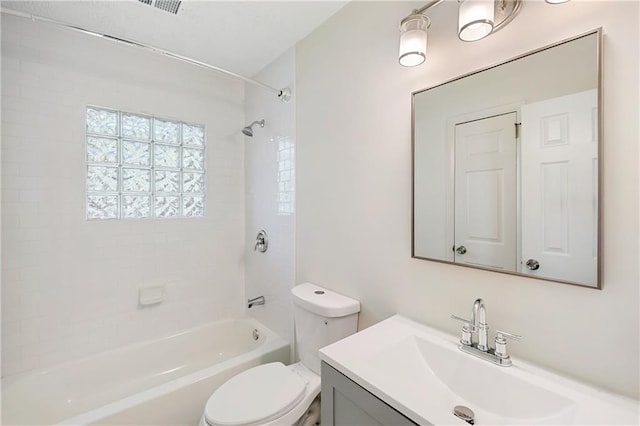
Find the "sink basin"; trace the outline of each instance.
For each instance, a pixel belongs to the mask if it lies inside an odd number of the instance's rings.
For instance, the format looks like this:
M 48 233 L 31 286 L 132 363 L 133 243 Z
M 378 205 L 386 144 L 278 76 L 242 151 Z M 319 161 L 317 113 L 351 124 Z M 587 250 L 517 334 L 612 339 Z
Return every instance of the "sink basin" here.
M 435 330 L 401 316 L 396 315 L 356 334 L 322 349 L 319 357 L 418 424 L 467 424 L 453 415 L 453 407 L 462 404 L 475 412 L 475 425 L 520 424 L 540 425 L 549 424 L 638 424 L 638 402 L 589 387 L 516 359 L 511 367 L 501 367 L 460 351 L 456 337 Z
M 385 377 L 379 379 L 379 384 L 386 389 L 402 389 L 408 381 L 412 381 L 422 389 L 420 393 L 424 396 L 438 401 L 438 406 L 446 409 L 444 414 L 448 416 L 455 405 L 463 405 L 473 409 L 478 417 L 481 413 L 487 424 L 516 424 L 520 423 L 537 424 L 567 424 L 574 404 L 571 400 L 527 381 L 507 371 L 505 367 L 499 367 L 459 351 L 455 344 L 443 345 L 431 340 L 412 336 L 370 358 L 364 371 L 368 375 L 377 371 L 386 371 Z

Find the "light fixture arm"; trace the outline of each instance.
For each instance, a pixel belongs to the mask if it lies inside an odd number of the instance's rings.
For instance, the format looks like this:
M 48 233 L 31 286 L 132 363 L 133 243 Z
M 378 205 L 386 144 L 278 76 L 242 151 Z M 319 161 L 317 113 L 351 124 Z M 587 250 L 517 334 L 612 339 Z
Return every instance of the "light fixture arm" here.
M 492 33 L 496 32 L 511 22 L 520 11 L 523 4 L 523 0 L 495 0 L 495 22 L 494 27 Z
M 495 23 L 492 33 L 494 33 L 508 24 L 520 12 L 523 3 L 522 0 L 495 0 Z M 413 10 L 410 14 L 406 16 L 403 20 L 412 15 L 417 14 L 422 14 L 426 11 L 442 3 L 445 0 L 432 0 L 421 7 Z
M 417 9 L 414 9 L 411 14 L 407 15 L 404 19 L 412 15 L 419 14 L 421 14 L 431 8 L 439 4 L 445 0 L 432 0 L 432 1 Z

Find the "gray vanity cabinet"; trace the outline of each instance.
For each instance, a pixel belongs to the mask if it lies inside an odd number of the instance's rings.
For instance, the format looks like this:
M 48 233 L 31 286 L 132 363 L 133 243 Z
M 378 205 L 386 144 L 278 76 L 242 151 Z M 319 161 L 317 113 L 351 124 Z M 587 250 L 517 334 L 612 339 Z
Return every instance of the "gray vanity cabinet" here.
M 417 425 L 406 417 L 326 363 L 322 361 L 321 372 L 321 422 L 323 426 L 372 426 L 377 425 L 394 426 Z

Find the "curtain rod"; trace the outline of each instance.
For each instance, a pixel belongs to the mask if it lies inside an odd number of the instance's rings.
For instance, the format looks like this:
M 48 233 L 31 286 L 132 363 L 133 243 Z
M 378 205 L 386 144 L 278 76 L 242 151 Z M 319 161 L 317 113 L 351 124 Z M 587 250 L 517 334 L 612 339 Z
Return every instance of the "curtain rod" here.
M 109 34 L 92 31 L 81 27 L 52 19 L 39 16 L 3 7 L 1 7 L 1 13 L 28 19 L 37 22 L 44 22 L 75 31 L 94 36 L 125 45 L 138 48 L 207 69 L 232 77 L 263 88 L 276 94 L 280 100 L 286 103 L 291 99 L 291 91 L 289 88 L 277 89 L 263 83 L 230 71 L 160 48 L 151 45 L 136 41 L 117 37 Z

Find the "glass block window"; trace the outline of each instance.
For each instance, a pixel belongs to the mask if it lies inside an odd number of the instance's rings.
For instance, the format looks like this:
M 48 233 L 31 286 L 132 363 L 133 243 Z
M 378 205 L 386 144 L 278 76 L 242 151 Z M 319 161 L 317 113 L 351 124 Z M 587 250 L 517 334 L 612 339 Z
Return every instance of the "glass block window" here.
M 278 215 L 290 215 L 294 213 L 295 197 L 295 175 L 294 152 L 294 145 L 289 138 L 282 138 L 278 140 L 277 158 L 278 168 Z
M 157 117 L 87 106 L 86 123 L 87 196 L 86 201 L 86 212 L 88 220 L 113 219 L 134 219 L 204 216 L 206 188 L 205 151 L 206 142 L 204 126 Z

